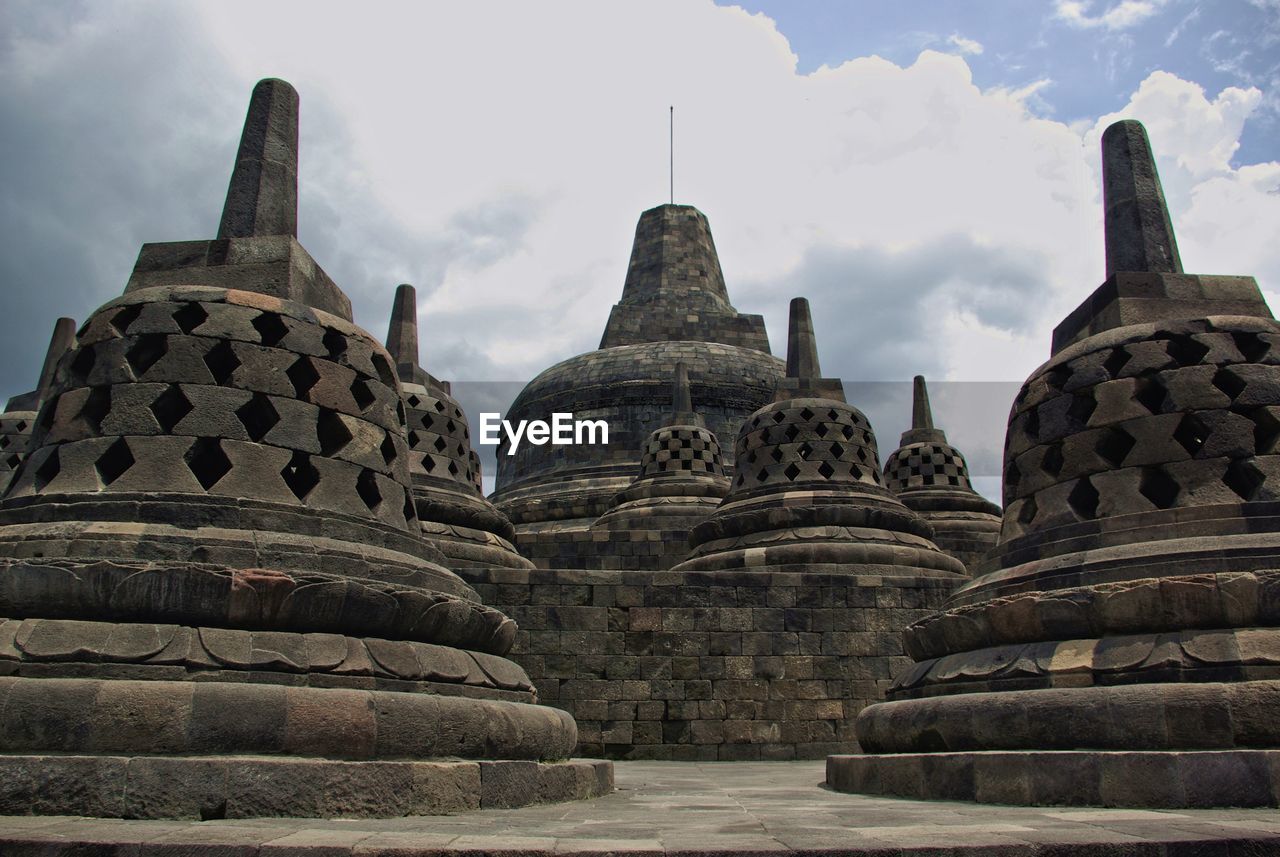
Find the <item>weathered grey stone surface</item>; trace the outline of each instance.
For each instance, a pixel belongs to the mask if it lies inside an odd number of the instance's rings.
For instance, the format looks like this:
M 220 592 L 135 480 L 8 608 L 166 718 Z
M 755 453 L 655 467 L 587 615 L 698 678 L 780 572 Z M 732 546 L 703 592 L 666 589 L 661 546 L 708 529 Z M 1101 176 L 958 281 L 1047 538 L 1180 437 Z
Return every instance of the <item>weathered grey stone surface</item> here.
M 675 368 L 670 411 L 644 447 L 639 475 L 585 534 L 530 527 L 523 546 L 569 548 L 533 558 L 559 568 L 519 571 L 459 569 L 486 599 L 516 617 L 522 628 L 511 654 L 524 667 L 545 701 L 573 713 L 580 725 L 580 752 L 617 758 L 720 760 L 810 758 L 856 745 L 851 726 L 857 710 L 881 698 L 888 674 L 905 664 L 898 630 L 938 606 L 962 578 L 963 565 L 931 543 L 929 526 L 884 489 L 869 422 L 844 401 L 839 379 L 821 379 L 807 301 L 792 301 L 792 376 L 774 394 L 780 400 L 752 413 L 738 438 L 738 469 L 731 486 L 715 434 L 703 426 L 682 363 Z
M 771 355 L 761 316 L 741 315 L 730 305 L 706 218 L 693 207 L 664 205 L 641 214 L 622 300 L 614 309 L 599 350 L 568 359 L 542 372 L 525 387 L 508 411 L 507 419 L 549 419 L 553 412 L 573 413 L 576 419 L 606 420 L 610 427 L 608 445 L 542 446 L 524 444 L 511 456 L 499 445 L 495 503 L 517 526 L 517 546 L 538 565 L 594 567 L 591 555 L 574 548 L 594 520 L 610 508 L 616 495 L 631 484 L 648 436 L 666 423 L 670 410 L 671 377 L 678 362 L 687 365 L 692 404 L 718 437 L 734 437 L 745 416 L 772 399 L 783 365 Z M 733 467 L 731 450 L 726 450 L 725 465 Z M 609 554 L 594 551 L 607 567 Z
M 299 100 L 296 90 L 287 82 L 277 79 L 264 79 L 256 85 L 252 94 L 224 206 L 217 237 L 223 239 L 273 235 L 297 235 Z
M 905 643 L 916 664 L 897 677 L 886 701 L 859 714 L 857 736 L 870 755 L 834 763 L 841 787 L 903 795 L 1025 802 L 1107 802 L 1149 806 L 1274 805 L 1274 758 L 1280 739 L 1274 720 L 1280 659 L 1275 561 L 1280 545 L 1275 445 L 1280 392 L 1280 358 L 1271 353 L 1280 331 L 1253 286 L 1257 315 L 1237 315 L 1236 297 L 1168 302 L 1145 323 L 1112 325 L 1062 348 L 1025 383 L 1012 408 L 1005 448 L 1005 508 L 999 545 L 973 581 L 958 590 L 941 612 L 911 625 Z M 1140 173 L 1106 180 L 1134 186 L 1143 226 L 1108 216 L 1109 246 L 1139 240 L 1172 246 L 1148 215 L 1162 206 L 1152 167 L 1146 175 L 1135 144 L 1146 139 L 1125 123 L 1104 142 L 1104 170 Z M 1116 156 L 1117 133 L 1129 148 Z M 1075 776 L 1077 791 L 1061 783 Z
M 1106 273 L 1108 278 L 1119 272 L 1138 271 L 1180 274 L 1182 269 L 1173 229 L 1150 144 L 1142 124 L 1134 120 L 1124 120 L 1108 126 L 1102 137 L 1102 162 L 1106 258 Z
M 446 557 L 451 567 L 533 567 L 531 562 L 520 555 L 511 541 L 516 537 L 512 523 L 483 496 L 481 463 L 471 444 L 468 419 L 460 405 L 451 395 L 449 382 L 436 379 L 419 365 L 416 291 L 405 283 L 397 288 L 386 342 L 401 383 L 407 434 L 409 465 L 416 509 L 423 537 Z
M 706 216 L 691 205 L 662 205 L 644 212 L 639 219 L 621 301 L 614 307 L 600 345 L 600 349 L 656 341 L 708 341 L 743 347 L 770 353 L 762 316 L 739 314 L 731 305 Z
M 1117 327 L 1211 315 L 1231 315 L 1273 317 L 1252 277 L 1187 275 L 1183 272 L 1175 237 L 1147 134 L 1139 121 L 1127 120 L 1113 124 L 1103 133 L 1102 154 L 1107 279 L 1085 302 L 1058 325 L 1053 334 L 1054 354 L 1079 340 Z
M 900 629 L 938 610 L 959 579 L 797 570 L 786 572 L 743 570 L 715 572 L 460 569 L 487 603 L 498 605 L 520 625 L 510 656 L 537 687 L 540 701 L 572 713 L 579 727 L 579 754 L 619 759 L 730 760 L 817 758 L 832 752 L 858 752 L 853 726 L 858 710 L 883 698 L 892 677 L 908 666 Z
M 351 301 L 296 240 L 299 94 L 283 80 L 267 79 L 258 83 L 252 94 L 216 240 L 144 244 L 126 288 L 126 293 L 159 286 L 198 285 L 229 289 L 246 289 L 288 301 L 295 301 L 351 322 Z
M 798 297 L 791 300 L 789 312 L 787 364 L 785 377 L 779 380 L 774 399 L 778 401 L 800 398 L 828 398 L 843 402 L 845 398 L 842 381 L 837 378 L 822 378 L 814 329 L 809 304 L 806 298 Z
M 884 485 L 874 436 L 865 415 L 845 402 L 838 381 L 808 375 L 787 378 L 777 391 L 775 401 L 751 414 L 738 434 L 735 455 L 737 466 L 731 489 L 713 515 L 695 527 L 690 537 L 691 555 L 672 571 L 758 570 L 943 577 L 964 575 L 964 564 L 936 548 L 929 524 L 905 506 Z M 788 346 L 794 372 L 819 372 L 807 300 L 792 301 L 792 330 L 802 341 Z M 824 391 L 837 398 L 814 397 Z
M 502 656 L 515 641 L 515 624 L 484 604 L 423 535 L 416 508 L 403 388 L 395 366 L 417 360 L 392 355 L 349 319 L 349 303 L 326 278 L 297 289 L 252 258 L 263 242 L 296 241 L 283 231 L 296 204 L 297 93 L 281 81 L 265 81 L 255 91 L 218 243 L 249 258 L 220 259 L 219 285 L 188 285 L 179 259 L 164 274 L 174 285 L 133 279 L 125 295 L 95 311 L 60 362 L 32 432 L 29 457 L 0 501 L 0 761 L 0 803 L 33 811 L 129 815 L 235 806 L 234 814 L 395 814 L 432 805 L 413 786 L 433 774 L 425 759 L 519 760 L 526 792 L 474 783 L 469 805 L 568 798 L 583 792 L 577 778 L 543 774 L 539 762 L 568 758 L 578 739 L 568 714 L 540 705 L 526 673 Z M 177 795 L 136 807 L 122 789 L 134 760 L 159 755 L 191 757 L 174 761 Z M 34 800 L 28 775 L 72 784 Z M 488 509 L 470 479 L 462 495 Z
M 822 762 L 713 763 L 625 762 L 616 764 L 617 791 L 597 799 L 558 806 L 476 810 L 455 815 L 400 819 L 266 819 L 250 822 L 238 819 L 172 822 L 13 817 L 0 819 L 0 850 L 18 857 L 105 854 L 187 857 L 192 854 L 238 854 L 286 857 L 442 857 L 449 854 L 714 855 L 753 854 L 768 857 L 871 855 L 878 857 L 933 857 L 955 854 L 1003 857 L 1181 857 L 1185 855 L 1270 855 L 1280 849 L 1280 827 L 1274 809 L 1162 810 L 996 806 L 855 796 L 813 787 L 823 777 Z
M 644 446 L 638 475 L 628 488 L 618 494 L 612 507 L 591 524 L 592 546 L 598 554 L 594 567 L 654 570 L 668 569 L 688 554 L 688 539 L 691 529 L 712 513 L 729 488 L 718 438 L 705 427 L 705 420 L 693 410 L 686 366 L 678 362 L 673 380 L 672 409 L 666 425 L 652 433 Z M 658 550 L 625 551 L 625 543 Z M 607 542 L 595 541 L 596 533 L 607 533 Z
M 935 544 L 970 568 L 980 562 L 996 543 L 1001 524 L 1001 509 L 977 493 L 970 482 L 966 460 L 960 451 L 948 443 L 944 430 L 934 427 L 925 379 L 916 375 L 913 384 L 913 426 L 902 434 L 900 447 L 888 457 L 884 471 L 886 485 L 905 505 L 925 518 L 933 527 Z
M 181 819 L 326 818 L 363 819 L 448 815 L 493 807 L 510 808 L 570 800 L 586 800 L 608 794 L 613 788 L 612 765 L 600 760 L 534 761 L 354 761 L 247 755 L 211 758 L 154 756 L 0 756 L 0 813 L 7 815 L 89 815 L 135 819 Z M 0 817 L 0 843 L 4 843 L 6 826 L 17 820 Z M 342 836 L 336 832 L 316 839 L 330 846 Z M 10 841 L 5 847 L 21 847 Z
M 74 343 L 76 329 L 74 319 L 63 317 L 56 320 L 36 388 L 31 391 L 10 398 L 0 416 L 0 497 L 4 493 L 25 456 L 30 436 L 37 419 L 39 409 L 52 386 L 55 368 L 63 355 Z

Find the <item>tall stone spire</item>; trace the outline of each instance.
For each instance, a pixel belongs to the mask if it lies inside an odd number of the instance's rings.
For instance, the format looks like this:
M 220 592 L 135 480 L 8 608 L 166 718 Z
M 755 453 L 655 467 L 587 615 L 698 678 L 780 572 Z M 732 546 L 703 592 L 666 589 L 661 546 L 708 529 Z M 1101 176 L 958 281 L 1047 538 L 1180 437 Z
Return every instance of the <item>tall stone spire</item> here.
M 921 375 L 916 375 L 913 380 L 913 408 L 912 429 L 933 429 L 933 421 L 925 378 Z
M 280 79 L 267 79 L 256 84 L 251 97 L 216 239 L 144 244 L 126 288 L 126 293 L 159 286 L 196 285 L 235 289 L 301 303 L 351 322 L 351 301 L 297 241 L 299 122 L 299 97 L 291 85 Z
M 663 205 L 643 212 L 638 223 L 621 300 L 613 308 L 600 348 L 659 341 L 689 341 L 716 342 L 770 352 L 762 316 L 738 313 L 730 302 L 707 217 L 691 205 Z
M 775 401 L 807 397 L 833 399 L 842 402 L 846 401 L 842 384 L 839 378 L 822 378 L 813 324 L 809 304 L 806 298 L 796 297 L 791 300 L 789 314 L 786 377 L 781 380 L 775 396 Z
M 690 383 L 687 365 L 684 361 L 678 361 L 675 367 L 672 391 L 673 397 L 672 412 L 667 421 L 667 425 L 690 425 L 705 426 L 705 420 L 693 409 Z
M 219 239 L 269 235 L 297 235 L 299 109 L 299 98 L 295 89 L 283 80 L 269 78 L 259 82 L 253 90 L 218 232 Z
M 425 372 L 419 367 L 419 348 L 417 323 L 416 290 L 411 284 L 401 284 L 396 289 L 386 342 L 387 349 L 395 361 L 398 375 L 402 382 L 425 383 Z
M 1102 135 L 1102 171 L 1105 220 L 1106 272 L 1108 277 L 1122 271 L 1137 272 L 1183 273 L 1173 228 L 1148 138 L 1142 124 L 1134 120 L 1124 120 L 1109 126 Z
M 5 407 L 8 412 L 38 410 L 40 404 L 46 397 L 53 380 L 58 361 L 75 342 L 76 324 L 73 318 L 61 317 L 56 322 L 47 349 L 41 372 L 35 389 L 10 399 Z
M 1169 214 L 1144 126 L 1134 120 L 1123 120 L 1108 127 L 1102 136 L 1102 165 L 1107 279 L 1054 329 L 1051 352 L 1055 355 L 1071 344 L 1111 329 L 1132 325 L 1220 315 L 1250 316 L 1267 319 L 1274 318 L 1253 277 L 1187 274 L 1183 271 Z
M 935 428 L 925 378 L 918 374 L 913 380 L 912 427 L 902 434 L 901 446 L 918 443 L 946 443 L 945 431 Z
M 787 370 L 787 377 L 808 379 L 821 377 L 821 373 L 813 325 L 807 298 L 797 297 L 791 300 L 790 307 L 788 335 Z

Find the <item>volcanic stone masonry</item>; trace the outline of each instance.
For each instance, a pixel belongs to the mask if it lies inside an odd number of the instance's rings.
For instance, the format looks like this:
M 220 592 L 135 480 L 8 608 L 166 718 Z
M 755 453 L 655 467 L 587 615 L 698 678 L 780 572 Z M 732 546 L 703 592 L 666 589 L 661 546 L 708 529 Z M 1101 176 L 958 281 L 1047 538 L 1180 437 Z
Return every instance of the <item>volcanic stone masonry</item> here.
M 1024 385 L 1012 407 L 1005 446 L 1004 513 L 1000 542 L 993 554 L 939 612 L 911 625 L 904 639 L 915 664 L 898 675 L 886 702 L 868 707 L 857 719 L 857 735 L 866 755 L 834 757 L 828 761 L 828 784 L 843 791 L 1008 803 L 1093 804 L 1166 807 L 1280 804 L 1280 621 L 1280 454 L 1280 331 L 1252 277 L 1184 274 L 1146 133 L 1139 123 L 1125 120 L 1109 127 L 1102 138 L 1107 280 L 1054 331 L 1053 355 Z
M 514 422 L 562 413 L 610 423 L 609 445 L 500 447 L 493 502 L 483 496 L 467 419 L 447 383 L 421 368 L 415 290 L 397 288 L 385 349 L 352 321 L 350 300 L 296 241 L 298 99 L 289 84 L 269 79 L 255 87 L 216 240 L 144 245 L 123 296 L 97 309 L 77 334 L 60 319 L 36 391 L 13 399 L 0 423 L 6 451 L 0 528 L 0 812 L 141 817 L 432 813 L 597 795 L 611 789 L 611 765 L 568 756 L 697 760 L 828 758 L 828 782 L 839 791 L 1020 803 L 1112 803 L 1159 807 L 1280 803 L 1280 454 L 1280 331 L 1252 278 L 1184 274 L 1148 142 L 1137 122 L 1119 122 L 1102 137 L 1108 279 L 1054 331 L 1052 356 L 1015 399 L 1005 445 L 1004 512 L 972 491 L 964 458 L 933 423 L 923 377 L 915 379 L 913 423 L 882 470 L 873 428 L 834 378 L 822 377 L 808 301 L 791 301 L 786 363 L 771 355 L 762 318 L 732 307 L 706 217 L 690 205 L 662 205 L 640 215 L 624 285 L 597 350 L 560 362 L 531 380 L 505 415 Z
M 397 287 L 386 346 L 395 361 L 404 396 L 411 475 L 416 509 L 423 536 L 443 553 L 452 567 L 532 567 L 532 563 L 519 554 L 513 544 L 514 529 L 510 521 L 483 496 L 481 464 L 471 445 L 468 420 L 459 403 L 450 395 L 450 383 L 436 379 L 419 366 L 416 293 L 411 285 Z
M 26 452 L 29 439 L 41 405 L 46 398 L 52 384 L 54 370 L 61 357 L 73 344 L 75 333 L 75 323 L 73 319 L 64 317 L 57 320 L 46 354 L 36 389 L 10 398 L 6 405 L 5 412 L 0 415 L 0 497 L 7 488 Z
M 745 417 L 736 441 L 737 474 L 728 481 L 716 435 L 705 428 L 681 362 L 676 365 L 673 410 L 646 443 L 635 480 L 588 530 L 597 564 L 594 569 L 459 569 L 459 574 L 520 623 L 512 656 L 527 670 L 544 700 L 575 714 L 583 753 L 621 758 L 708 760 L 813 758 L 858 748 L 851 728 L 858 710 L 882 697 L 891 673 L 905 664 L 900 633 L 907 623 L 936 610 L 965 575 L 964 565 L 931 542 L 931 527 L 884 488 L 872 429 L 863 414 L 845 403 L 840 380 L 821 378 L 808 302 L 798 298 L 791 305 L 787 374 L 776 386 L 776 400 Z M 627 552 L 635 544 L 654 546 L 650 555 Z
M 913 405 L 912 428 L 902 434 L 899 448 L 886 461 L 884 473 L 887 487 L 909 508 L 917 512 L 932 525 L 935 541 L 940 548 L 969 567 L 981 561 L 996 543 L 1001 523 L 1001 508 L 974 491 L 969 479 L 967 463 L 960 451 L 948 444 L 944 430 L 934 427 L 925 379 L 916 375 L 913 384 Z
M 566 762 L 578 740 L 569 714 L 541 705 L 525 671 L 503 656 L 515 641 L 515 622 L 483 604 L 421 532 L 406 434 L 401 372 L 417 359 L 400 344 L 395 358 L 351 320 L 349 301 L 295 239 L 298 94 L 284 81 L 264 80 L 254 89 L 217 241 L 144 245 L 124 295 L 94 312 L 58 365 L 31 435 L 29 452 L 0 503 L 0 745 L 0 812 L 145 817 L 404 815 L 592 796 L 612 788 L 608 762 Z M 423 482 L 427 509 L 445 506 L 442 488 Z
M 604 419 L 610 423 L 609 444 L 560 446 L 524 444 L 511 456 L 499 445 L 494 503 L 516 526 L 516 546 L 540 568 L 611 567 L 598 559 L 602 535 L 589 532 L 592 524 L 634 480 L 645 439 L 668 417 L 671 383 L 676 363 L 685 363 L 693 398 L 710 432 L 732 438 L 747 415 L 771 400 L 783 366 L 770 352 L 761 316 L 739 314 L 731 307 L 706 216 L 689 205 L 664 205 L 640 215 L 621 301 L 614 307 L 598 350 L 577 356 L 544 370 L 525 387 L 508 410 L 507 419 L 548 419 L 553 412 L 573 413 L 577 419 Z M 725 455 L 725 467 L 733 467 L 731 453 Z

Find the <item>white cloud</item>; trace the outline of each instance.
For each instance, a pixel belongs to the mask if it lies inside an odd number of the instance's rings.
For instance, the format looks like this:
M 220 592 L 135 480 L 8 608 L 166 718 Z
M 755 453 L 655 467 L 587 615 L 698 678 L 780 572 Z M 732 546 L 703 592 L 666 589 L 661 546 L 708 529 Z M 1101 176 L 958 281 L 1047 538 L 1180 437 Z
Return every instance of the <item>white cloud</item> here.
M 979 55 L 983 53 L 984 47 L 981 43 L 973 39 L 967 38 L 957 33 L 953 33 L 947 40 L 947 43 L 957 49 L 957 52 L 963 55 Z
M 1168 0 L 1125 0 L 1107 7 L 1101 13 L 1091 14 L 1094 5 L 1092 0 L 1055 0 L 1055 17 L 1074 27 L 1085 29 L 1100 28 L 1108 30 L 1123 30 L 1141 23 L 1154 15 L 1166 4 Z

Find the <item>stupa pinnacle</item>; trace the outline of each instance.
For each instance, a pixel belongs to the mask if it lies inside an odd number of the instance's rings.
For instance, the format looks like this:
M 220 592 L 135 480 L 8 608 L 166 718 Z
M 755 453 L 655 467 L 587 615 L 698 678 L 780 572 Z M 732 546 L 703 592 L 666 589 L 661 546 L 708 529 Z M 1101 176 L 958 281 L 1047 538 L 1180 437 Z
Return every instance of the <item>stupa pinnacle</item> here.
M 244 238 L 256 236 L 297 235 L 299 100 L 297 92 L 290 84 L 278 79 L 265 79 L 256 85 L 252 95 L 217 234 L 218 239 Z

